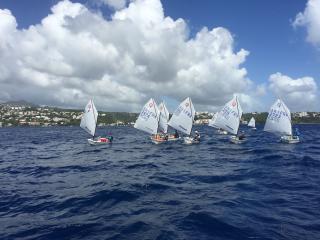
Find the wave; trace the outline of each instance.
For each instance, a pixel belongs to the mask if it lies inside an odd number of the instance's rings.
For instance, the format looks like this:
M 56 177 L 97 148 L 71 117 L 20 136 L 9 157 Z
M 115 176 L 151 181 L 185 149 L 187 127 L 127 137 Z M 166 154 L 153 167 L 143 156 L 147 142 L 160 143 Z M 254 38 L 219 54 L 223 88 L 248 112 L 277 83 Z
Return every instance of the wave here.
M 203 212 L 191 212 L 188 216 L 184 218 L 182 224 L 182 228 L 197 234 L 201 236 L 201 235 L 205 234 L 211 238 L 214 239 L 252 239 L 253 236 L 249 235 L 247 231 L 239 227 L 234 226 L 219 219 L 214 217 L 210 214 Z
M 156 164 L 152 163 L 139 163 L 137 164 L 133 164 L 125 167 L 126 169 L 130 169 L 143 168 L 151 169 L 154 168 L 159 168 Z
M 240 145 L 230 144 L 227 136 L 212 136 L 212 128 L 198 127 L 204 139 L 198 146 L 187 146 L 178 141 L 166 144 L 153 145 L 147 136 L 137 135 L 137 131 L 128 131 L 132 128 L 112 128 L 112 132 L 115 137 L 115 144 L 111 147 L 90 147 L 86 141 L 86 134 L 78 128 L 52 128 L 48 131 L 34 129 L 5 129 L 21 137 L 14 138 L 12 134 L 9 142 L 6 138 L 0 139 L 0 146 L 6 146 L 0 154 L 0 197 L 1 239 L 134 239 L 180 240 L 197 239 L 201 240 L 218 239 L 318 239 L 320 234 L 318 221 L 320 214 L 318 209 L 320 165 L 318 142 L 312 140 L 318 135 L 320 125 L 306 128 L 302 126 L 300 131 L 305 132 L 303 142 L 295 145 L 279 144 L 278 138 L 258 131 L 248 134 L 247 143 Z

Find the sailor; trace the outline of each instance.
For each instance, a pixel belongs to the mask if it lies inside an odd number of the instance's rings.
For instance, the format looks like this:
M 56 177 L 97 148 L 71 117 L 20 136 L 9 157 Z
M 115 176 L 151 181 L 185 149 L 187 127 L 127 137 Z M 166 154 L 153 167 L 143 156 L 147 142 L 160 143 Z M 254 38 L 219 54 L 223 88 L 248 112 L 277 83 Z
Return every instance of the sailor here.
M 179 138 L 179 134 L 177 130 L 175 130 L 174 137 L 175 138 Z
M 200 135 L 198 131 L 195 131 L 194 141 L 200 141 Z
M 107 137 L 110 143 L 114 142 L 113 141 L 113 137 L 114 136 L 110 135 Z
M 244 140 L 245 138 L 244 132 L 242 131 L 241 131 L 238 136 L 239 141 L 240 140 Z

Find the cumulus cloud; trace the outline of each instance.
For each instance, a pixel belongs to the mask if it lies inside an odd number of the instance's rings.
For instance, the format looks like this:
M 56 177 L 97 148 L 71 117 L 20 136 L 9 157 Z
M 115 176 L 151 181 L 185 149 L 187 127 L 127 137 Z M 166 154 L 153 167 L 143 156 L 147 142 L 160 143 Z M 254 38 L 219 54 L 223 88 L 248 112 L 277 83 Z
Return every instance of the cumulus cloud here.
M 308 0 L 304 12 L 302 12 L 298 13 L 293 24 L 294 27 L 304 26 L 307 30 L 307 41 L 320 48 L 320 0 Z
M 102 15 L 91 11 L 81 4 L 64 0 L 52 7 L 51 13 L 38 24 L 22 30 L 18 29 L 15 17 L 9 10 L 0 10 L 0 100 L 25 99 L 36 103 L 72 107 L 82 107 L 90 97 L 94 97 L 98 107 L 108 110 L 139 110 L 143 101 L 152 96 L 159 99 L 164 96 L 178 100 L 190 96 L 195 104 L 203 107 L 223 105 L 236 92 L 244 93 L 252 85 L 243 66 L 249 51 L 242 49 L 235 51 L 233 35 L 224 27 L 209 29 L 205 27 L 191 39 L 187 23 L 182 19 L 174 19 L 165 16 L 161 0 L 135 0 L 123 9 L 115 11 L 110 20 L 105 20 Z
M 284 75 L 280 73 L 277 73 L 270 75 L 269 80 L 270 83 L 269 88 L 272 90 L 276 97 L 281 98 L 288 104 L 288 106 L 294 110 L 298 110 L 303 111 L 308 110 L 312 110 L 318 100 L 317 97 L 317 85 L 315 81 L 312 77 L 304 77 L 296 79 L 293 79 L 288 76 Z

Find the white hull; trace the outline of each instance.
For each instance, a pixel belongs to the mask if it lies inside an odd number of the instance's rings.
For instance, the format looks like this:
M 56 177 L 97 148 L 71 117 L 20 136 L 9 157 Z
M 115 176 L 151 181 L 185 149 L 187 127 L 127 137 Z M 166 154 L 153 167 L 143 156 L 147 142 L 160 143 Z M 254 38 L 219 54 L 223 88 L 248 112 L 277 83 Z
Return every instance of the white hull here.
M 108 140 L 110 139 L 104 138 L 99 138 L 95 139 L 88 139 L 88 143 L 91 145 L 98 145 L 108 144 L 112 143 Z
M 246 139 L 239 139 L 239 137 L 237 136 L 231 136 L 230 138 L 230 142 L 234 143 L 235 144 L 240 144 L 246 141 Z
M 184 143 L 187 144 L 197 144 L 201 142 L 199 141 L 194 140 L 194 138 L 190 137 L 184 137 Z
M 282 136 L 280 140 L 282 143 L 286 143 L 290 144 L 299 143 L 300 141 L 299 137 L 297 136 Z
M 152 139 L 151 141 L 155 144 L 161 144 L 167 142 L 166 140 L 159 140 L 161 141 Z
M 253 127 L 255 128 L 251 128 L 251 130 L 257 130 L 257 128 Z
M 176 141 L 177 141 L 181 139 L 180 137 L 176 138 L 175 139 L 174 135 L 160 135 L 161 137 L 156 138 L 155 135 L 151 135 L 153 136 L 150 136 L 151 141 L 155 144 L 159 144 L 167 142 Z
M 217 132 L 219 133 L 217 134 L 223 135 L 227 135 L 228 133 L 228 132 L 224 130 L 220 130 L 220 128 Z
M 172 137 L 168 137 L 168 141 L 177 141 L 181 139 L 181 137 L 176 138 Z

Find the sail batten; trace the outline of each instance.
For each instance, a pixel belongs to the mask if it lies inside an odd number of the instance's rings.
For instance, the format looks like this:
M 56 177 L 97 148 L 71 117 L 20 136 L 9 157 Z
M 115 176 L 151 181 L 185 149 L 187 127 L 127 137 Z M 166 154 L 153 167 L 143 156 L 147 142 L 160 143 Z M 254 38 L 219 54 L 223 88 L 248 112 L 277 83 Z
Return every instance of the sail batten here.
M 160 116 L 158 108 L 154 100 L 154 99 L 151 98 L 144 106 L 138 118 L 135 123 L 134 127 L 137 129 L 144 131 L 150 134 L 156 134 L 158 129 L 159 118 Z
M 190 135 L 195 114 L 195 110 L 191 100 L 188 96 L 184 101 L 183 100 L 173 114 L 169 122 L 168 121 L 168 125 L 179 131 L 184 133 L 185 134 Z
M 216 119 L 214 123 L 214 127 L 223 129 L 223 130 L 227 131 L 232 134 L 237 134 L 238 132 L 240 121 L 242 114 L 242 109 L 239 102 L 238 101 L 237 97 L 235 97 L 227 103 L 217 115 Z
M 288 108 L 282 100 L 278 99 L 276 101 L 271 107 L 264 127 L 264 131 L 280 134 L 292 135 L 291 116 L 290 110 Z
M 90 134 L 92 136 L 94 136 L 95 135 L 98 113 L 94 104 L 93 100 L 90 100 L 86 106 L 81 120 L 80 127 Z

